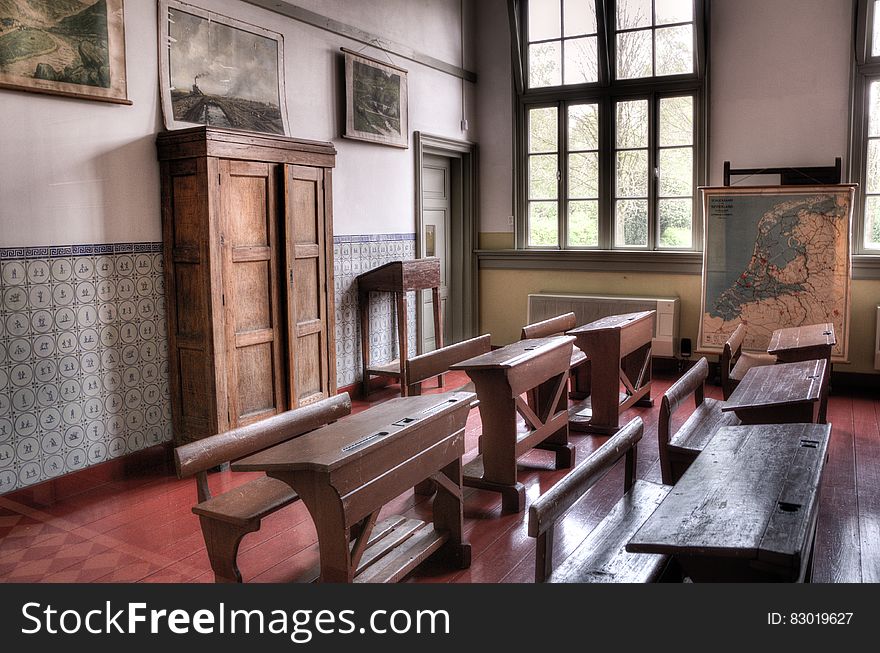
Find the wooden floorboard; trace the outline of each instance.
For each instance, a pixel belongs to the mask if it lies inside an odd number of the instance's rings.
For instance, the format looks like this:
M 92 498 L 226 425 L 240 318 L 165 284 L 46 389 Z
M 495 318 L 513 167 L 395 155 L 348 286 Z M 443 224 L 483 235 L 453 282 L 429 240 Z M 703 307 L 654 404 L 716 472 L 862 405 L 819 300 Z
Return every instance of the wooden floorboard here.
M 196 493 L 193 479 L 177 480 L 168 465 L 157 465 L 155 469 L 140 469 L 125 479 L 99 468 L 56 480 L 50 489 L 37 487 L 0 497 L 0 582 L 214 582 L 197 517 L 191 512 Z M 880 401 L 873 397 L 831 395 L 828 419 L 834 426 L 823 482 L 814 559 L 814 582 L 880 581 Z M 553 455 L 537 449 L 520 458 L 518 478 L 526 487 L 527 507 L 521 514 L 501 514 L 500 494 L 465 488 L 464 533 L 472 548 L 472 565 L 466 570 L 452 569 L 429 559 L 408 576 L 406 582 L 531 582 L 534 577 L 534 540 L 527 536 L 528 505 L 566 475 L 567 470 L 553 470 Z M 303 503 L 297 502 L 267 517 L 258 532 L 246 535 L 240 547 L 239 564 L 246 582 L 292 582 L 316 567 L 319 557 L 314 526 Z M 554 544 L 554 557 L 558 562 L 576 548 L 622 496 L 623 468 L 619 463 L 572 509 L 560 525 Z M 660 480 L 656 434 L 660 400 L 673 378 L 657 378 L 653 387 L 654 408 L 632 408 L 621 416 L 621 425 L 638 414 L 645 421 L 645 434 L 638 450 L 637 477 L 656 482 Z M 395 514 L 422 519 L 431 518 L 431 499 L 408 491 L 383 508 L 382 517 Z M 219 493 L 248 481 L 254 475 L 225 471 L 210 474 L 211 490 Z M 577 462 L 582 462 L 608 438 L 572 433 Z M 480 427 L 478 411 L 471 412 L 466 431 L 466 462 L 475 456 Z M 355 413 L 398 395 L 397 386 L 389 386 L 353 403 Z M 682 423 L 693 409 L 690 401 L 675 417 L 675 423 Z M 706 396 L 721 399 L 721 388 L 709 384 Z M 449 377 L 447 388 L 463 384 L 466 378 Z

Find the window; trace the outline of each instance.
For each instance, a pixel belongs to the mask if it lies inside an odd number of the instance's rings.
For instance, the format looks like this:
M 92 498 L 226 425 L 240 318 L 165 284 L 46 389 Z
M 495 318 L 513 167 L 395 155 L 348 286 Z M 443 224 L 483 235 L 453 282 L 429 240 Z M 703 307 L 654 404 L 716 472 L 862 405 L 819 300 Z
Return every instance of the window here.
M 857 40 L 859 44 L 857 63 L 857 78 L 854 87 L 855 128 L 853 132 L 854 140 L 852 148 L 853 169 L 860 178 L 861 220 L 856 223 L 854 253 L 871 254 L 880 254 L 880 2 L 860 0 Z
M 574 249 L 696 249 L 697 237 L 694 224 L 696 187 L 701 179 L 699 132 L 703 65 L 698 55 L 703 3 L 690 0 L 623 0 L 599 2 L 592 0 L 523 0 L 523 89 L 519 96 L 522 130 L 520 142 L 520 200 L 522 205 L 518 243 L 520 247 Z

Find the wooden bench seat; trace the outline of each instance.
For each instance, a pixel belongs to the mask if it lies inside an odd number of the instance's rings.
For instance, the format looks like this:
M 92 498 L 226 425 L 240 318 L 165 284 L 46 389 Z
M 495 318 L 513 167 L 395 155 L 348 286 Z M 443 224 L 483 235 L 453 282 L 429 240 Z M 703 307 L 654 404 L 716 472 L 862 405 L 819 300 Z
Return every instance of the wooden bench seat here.
M 217 582 L 242 582 L 236 559 L 240 543 L 245 534 L 259 530 L 263 518 L 297 500 L 298 496 L 285 482 L 265 476 L 256 478 L 213 497 L 209 487 L 207 471 L 221 464 L 241 458 L 315 429 L 349 414 L 351 410 L 350 397 L 344 393 L 304 407 L 285 412 L 267 419 L 177 447 L 174 452 L 177 474 L 180 479 L 195 475 L 198 501 L 192 510 L 199 518 L 208 556 Z
M 695 365 L 667 390 L 663 397 L 658 422 L 658 439 L 662 479 L 665 484 L 672 485 L 677 481 L 718 430 L 723 426 L 731 426 L 741 424 L 733 413 L 721 411 L 724 402 L 714 399 L 705 397 L 705 382 L 708 376 L 708 361 L 702 357 Z M 690 394 L 694 396 L 695 410 L 674 434 L 670 433 L 672 416 Z
M 746 333 L 746 326 L 740 323 L 725 343 L 720 360 L 720 376 L 724 400 L 726 401 L 751 367 L 776 364 L 776 357 L 770 354 L 749 352 L 744 352 L 742 348 Z
M 565 314 L 557 316 L 524 326 L 521 331 L 520 339 L 528 339 L 541 338 L 565 334 L 577 326 L 576 317 L 573 311 Z M 570 367 L 571 372 L 569 397 L 576 400 L 585 399 L 590 393 L 590 361 L 584 352 L 575 345 L 572 352 Z
M 667 555 L 628 553 L 625 548 L 630 539 L 653 512 L 670 490 L 670 486 L 635 479 L 637 443 L 642 438 L 644 427 L 642 420 L 637 416 L 568 475 L 533 503 L 529 512 L 529 536 L 537 538 L 535 582 L 622 583 L 653 582 L 659 580 L 670 559 Z M 624 495 L 582 543 L 554 571 L 552 560 L 554 527 L 572 506 L 609 471 L 618 460 L 625 456 Z

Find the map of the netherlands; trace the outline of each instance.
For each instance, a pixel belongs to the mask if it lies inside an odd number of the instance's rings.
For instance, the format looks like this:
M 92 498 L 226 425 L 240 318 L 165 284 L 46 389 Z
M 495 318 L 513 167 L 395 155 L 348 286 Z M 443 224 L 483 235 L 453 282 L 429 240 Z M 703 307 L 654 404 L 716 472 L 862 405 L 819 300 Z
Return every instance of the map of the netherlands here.
M 702 314 L 699 339 L 700 349 L 708 352 L 719 351 L 728 337 L 741 321 L 747 325 L 746 349 L 765 351 L 773 331 L 778 328 L 828 322 L 834 323 L 838 342 L 833 352 L 834 359 L 843 360 L 847 356 L 850 275 L 849 242 L 851 212 L 854 190 L 852 186 L 796 187 L 703 189 L 705 221 Z

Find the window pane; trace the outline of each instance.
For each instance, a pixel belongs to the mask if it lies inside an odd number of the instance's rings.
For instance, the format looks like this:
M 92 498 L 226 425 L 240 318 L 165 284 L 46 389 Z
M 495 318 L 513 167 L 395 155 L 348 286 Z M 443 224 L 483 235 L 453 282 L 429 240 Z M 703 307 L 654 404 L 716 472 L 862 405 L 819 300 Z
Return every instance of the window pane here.
M 655 8 L 656 16 L 655 24 L 659 25 L 666 24 L 684 22 L 689 22 L 693 20 L 693 0 L 655 0 Z
M 691 25 L 656 29 L 657 65 L 656 76 L 664 75 L 687 74 L 693 72 L 693 30 Z
M 880 140 L 872 139 L 868 141 L 866 173 L 866 192 L 871 193 L 876 193 L 880 192 Z
M 659 205 L 659 247 L 689 248 L 692 246 L 692 212 L 693 206 L 692 199 L 660 200 Z
M 868 108 L 869 128 L 869 136 L 874 137 L 880 136 L 880 81 L 873 81 L 869 87 L 869 104 Z
M 646 247 L 648 242 L 648 200 L 621 200 L 616 202 L 615 231 L 615 244 L 619 247 Z
M 864 245 L 868 248 L 880 248 L 880 197 L 866 197 L 864 224 Z
M 529 202 L 529 245 L 536 246 L 558 246 L 558 206 L 556 202 Z
M 660 99 L 660 128 L 659 141 L 661 146 L 693 145 L 693 97 L 689 96 L 665 98 Z
M 573 201 L 568 204 L 569 211 L 568 220 L 568 233 L 569 245 L 579 247 L 598 247 L 598 201 L 592 200 L 590 201 Z
M 617 129 L 616 140 L 617 148 L 629 148 L 648 147 L 648 100 L 634 100 L 634 101 L 617 102 Z
M 651 26 L 651 0 L 617 0 L 617 30 Z
M 561 43 L 557 42 L 529 45 L 529 84 L 532 88 L 548 86 L 557 86 L 561 84 Z
M 659 166 L 660 170 L 659 193 L 660 197 L 678 197 L 691 196 L 693 192 L 693 148 L 677 148 L 675 149 L 664 149 L 659 151 Z
M 573 198 L 595 198 L 599 197 L 598 186 L 598 172 L 599 166 L 598 153 L 591 153 L 573 154 L 569 155 L 568 182 L 569 186 L 568 197 Z
M 872 56 L 880 56 L 880 5 L 876 1 L 874 4 L 872 39 Z
M 598 135 L 599 127 L 598 104 L 576 104 L 568 106 L 568 150 L 598 150 Z
M 557 125 L 557 109 L 552 107 L 529 109 L 529 153 L 548 152 L 554 152 L 558 150 L 557 141 L 558 136 Z
M 617 153 L 616 176 L 616 197 L 620 198 L 635 197 L 648 197 L 648 153 L 645 149 L 635 151 L 622 151 Z
M 529 36 L 529 42 L 547 39 L 559 38 L 561 29 L 560 0 L 529 0 L 528 4 Z
M 595 10 L 595 0 L 564 0 L 564 36 L 575 36 L 583 34 L 593 34 L 597 32 L 597 22 Z
M 616 55 L 617 65 L 617 79 L 627 79 L 647 77 L 652 76 L 652 44 L 651 29 L 642 31 L 619 33 L 617 37 L 617 51 Z
M 572 84 L 594 83 L 598 80 L 598 69 L 597 38 L 589 37 L 566 40 L 563 45 L 565 61 L 564 84 Z
M 529 157 L 529 199 L 556 199 L 558 195 L 557 170 L 557 155 L 536 155 Z

